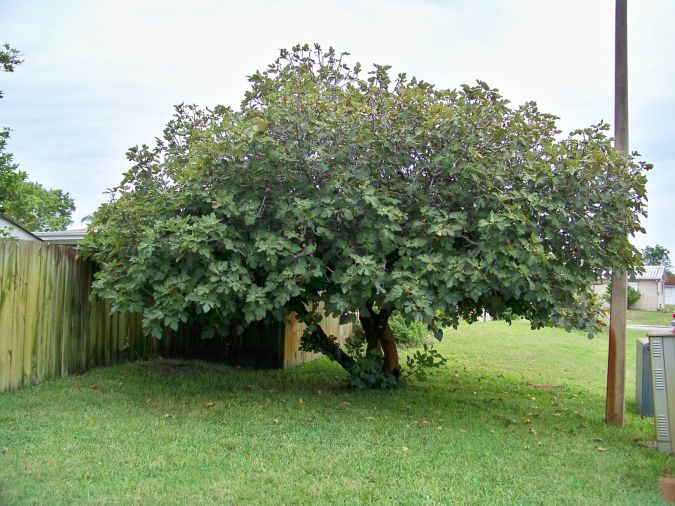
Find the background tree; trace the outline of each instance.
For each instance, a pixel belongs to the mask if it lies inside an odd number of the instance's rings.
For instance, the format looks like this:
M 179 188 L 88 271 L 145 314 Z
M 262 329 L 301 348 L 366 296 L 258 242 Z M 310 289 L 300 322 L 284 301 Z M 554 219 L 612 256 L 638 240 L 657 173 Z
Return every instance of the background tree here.
M 389 319 L 396 310 L 408 321 L 424 322 L 440 338 L 442 326 L 476 320 L 485 309 L 498 318 L 526 317 L 535 328 L 550 324 L 596 332 L 602 322 L 590 286 L 608 268 L 634 269 L 641 257 L 625 236 L 639 231 L 645 199 L 646 164 L 627 159 L 612 148 L 603 123 L 560 137 L 553 116 L 540 112 L 532 101 L 515 108 L 485 83 L 449 91 L 401 74 L 392 81 L 387 66 L 377 65 L 362 79 L 360 64 L 347 65 L 344 54 L 298 45 L 249 79 L 251 86 L 238 111 L 219 106 L 212 110 L 180 105 L 156 147 L 133 147 L 127 155 L 134 164 L 107 203 L 96 213 L 84 248 L 101 266 L 94 287 L 120 311 L 142 311 L 145 331 L 157 336 L 187 320 L 202 326 L 204 336 L 239 330 L 255 320 L 284 317 L 291 310 L 310 324 L 302 342 L 305 348 L 323 352 L 350 370 L 356 360 L 313 323 L 319 308 L 345 319 L 358 317 L 366 335 L 368 357 L 377 357 L 386 376 L 399 372 L 398 354 Z
M 14 162 L 11 154 L 7 152 L 7 142 L 9 138 L 9 129 L 3 127 L 0 131 L 0 215 L 4 215 L 29 230 L 34 231 L 60 230 L 71 224 L 71 215 L 75 209 L 74 202 L 67 193 L 60 190 L 47 189 L 38 183 L 29 181 L 26 172 L 19 170 L 19 166 Z M 5 72 L 13 72 L 15 67 L 23 62 L 19 52 L 5 43 L 0 50 L 0 69 Z M 0 90 L 0 99 L 3 94 Z
M 661 265 L 665 266 L 667 271 L 670 272 L 672 268 L 669 254 L 670 254 L 669 250 L 658 244 L 654 246 L 647 246 L 641 251 L 644 259 L 644 265 Z

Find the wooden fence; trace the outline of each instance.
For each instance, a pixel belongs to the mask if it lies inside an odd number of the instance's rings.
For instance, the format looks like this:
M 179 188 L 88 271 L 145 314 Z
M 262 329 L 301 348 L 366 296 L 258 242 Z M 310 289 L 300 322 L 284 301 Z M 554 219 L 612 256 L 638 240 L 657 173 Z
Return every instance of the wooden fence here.
M 90 301 L 90 289 L 93 278 L 93 264 L 76 258 L 76 250 L 70 247 L 37 242 L 0 240 L 0 392 L 101 366 L 150 356 L 155 352 L 157 343 L 155 339 L 142 336 L 140 315 L 110 314 L 110 304 L 103 300 Z
M 109 301 L 90 298 L 94 267 L 92 263 L 78 258 L 76 250 L 72 247 L 29 241 L 0 240 L 0 392 L 87 370 L 93 367 L 110 365 L 126 361 L 153 357 L 159 354 L 172 357 L 224 359 L 231 353 L 239 353 L 249 365 L 284 368 L 311 360 L 318 355 L 298 350 L 303 327 L 291 314 L 287 324 L 258 322 L 240 336 L 226 336 L 205 341 L 200 339 L 201 331 L 186 326 L 160 340 L 142 335 L 140 314 L 111 314 Z M 351 324 L 341 326 L 336 318 L 324 317 L 321 324 L 326 332 L 336 336 L 341 343 L 352 331 Z

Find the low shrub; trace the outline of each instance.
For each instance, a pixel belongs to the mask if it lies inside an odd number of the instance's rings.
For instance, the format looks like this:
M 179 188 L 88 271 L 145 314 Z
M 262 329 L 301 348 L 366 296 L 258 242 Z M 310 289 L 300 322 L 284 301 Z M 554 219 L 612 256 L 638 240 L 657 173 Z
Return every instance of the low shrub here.
M 638 302 L 641 297 L 641 293 L 637 290 L 630 286 L 628 286 L 627 303 L 627 308 L 631 308 Z M 607 303 L 611 304 L 611 281 L 607 286 L 607 290 L 604 295 L 604 299 Z
M 425 338 L 428 334 L 428 329 L 423 323 L 406 321 L 403 315 L 396 310 L 389 319 L 389 325 L 396 339 L 398 345 L 409 348 L 422 346 Z

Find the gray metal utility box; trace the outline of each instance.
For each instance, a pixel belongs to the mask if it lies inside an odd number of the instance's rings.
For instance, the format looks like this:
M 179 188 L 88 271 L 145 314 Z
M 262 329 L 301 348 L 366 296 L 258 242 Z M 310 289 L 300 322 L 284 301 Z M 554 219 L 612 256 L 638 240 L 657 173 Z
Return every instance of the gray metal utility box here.
M 649 351 L 649 341 L 647 338 L 637 339 L 636 346 L 636 394 L 635 396 L 637 408 L 640 415 L 644 417 L 653 417 L 654 413 L 652 384 L 651 361 Z
M 675 431 L 675 336 L 668 332 L 653 332 L 648 334 L 651 362 L 654 411 L 657 441 L 657 448 L 660 452 L 668 454 L 675 453 L 673 446 Z

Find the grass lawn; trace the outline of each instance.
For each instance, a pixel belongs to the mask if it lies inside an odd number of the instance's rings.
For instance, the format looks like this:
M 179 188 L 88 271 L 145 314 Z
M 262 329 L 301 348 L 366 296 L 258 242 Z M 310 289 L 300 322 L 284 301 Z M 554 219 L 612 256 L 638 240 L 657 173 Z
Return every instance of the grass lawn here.
M 448 366 L 428 381 L 410 384 L 395 391 L 354 391 L 346 389 L 344 372 L 324 359 L 285 371 L 258 371 L 205 363 L 159 360 L 101 369 L 0 396 L 0 504 L 382 504 L 660 504 L 657 478 L 674 473 L 675 460 L 644 446 L 656 436 L 653 421 L 634 414 L 634 340 L 645 333 L 629 332 L 626 425 L 618 428 L 603 424 L 606 357 L 606 337 L 589 340 L 583 335 L 554 330 L 530 331 L 528 323 L 483 322 L 447 331 L 440 348 L 449 359 Z
M 632 309 L 627 310 L 627 323 L 637 325 L 651 325 L 669 327 L 671 326 L 672 318 L 672 314 L 675 310 L 675 306 L 665 306 L 664 311 L 647 311 Z

